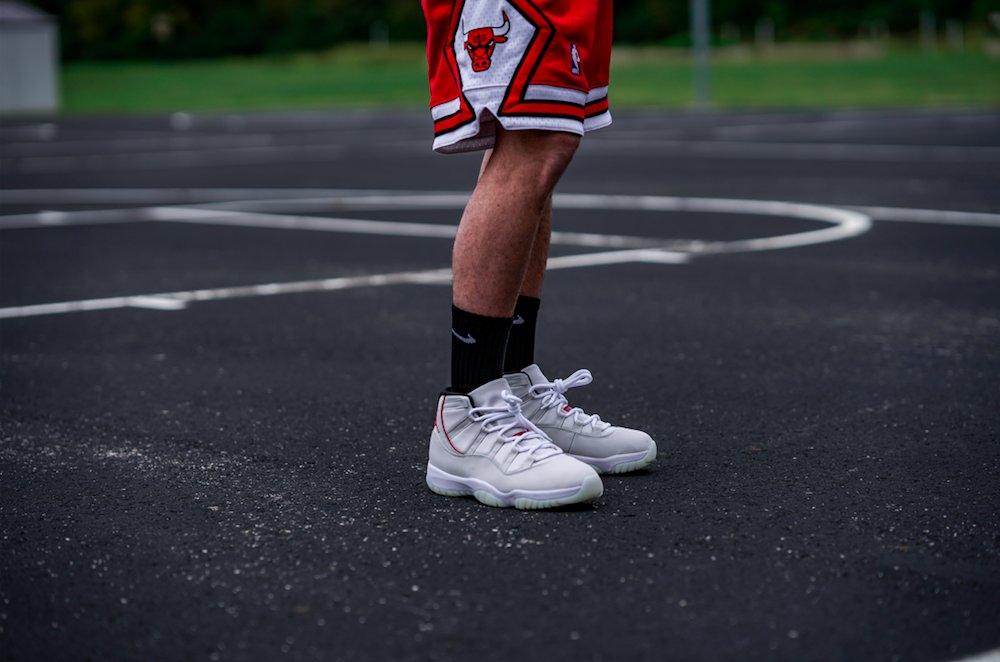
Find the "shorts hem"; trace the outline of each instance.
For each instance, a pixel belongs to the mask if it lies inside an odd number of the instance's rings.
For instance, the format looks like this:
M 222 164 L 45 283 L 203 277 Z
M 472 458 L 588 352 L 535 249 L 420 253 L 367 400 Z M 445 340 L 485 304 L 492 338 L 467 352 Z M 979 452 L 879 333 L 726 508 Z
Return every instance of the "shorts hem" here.
M 584 123 L 584 131 L 588 132 L 604 128 L 612 124 L 612 117 L 610 111 L 605 111 L 600 114 L 592 117 L 585 118 Z
M 484 110 L 474 121 L 448 132 L 434 137 L 433 151 L 443 154 L 452 154 L 485 150 L 494 147 L 497 122 L 505 130 L 534 130 L 563 132 L 582 136 L 586 133 L 609 126 L 612 122 L 611 112 L 605 111 L 598 115 L 580 120 L 567 118 L 541 116 L 497 117 L 490 110 Z

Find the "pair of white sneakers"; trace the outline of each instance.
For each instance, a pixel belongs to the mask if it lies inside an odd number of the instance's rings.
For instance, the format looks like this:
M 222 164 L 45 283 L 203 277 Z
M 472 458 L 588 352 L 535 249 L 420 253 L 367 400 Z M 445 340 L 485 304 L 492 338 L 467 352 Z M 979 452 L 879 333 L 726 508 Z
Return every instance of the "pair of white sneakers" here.
M 489 506 L 540 509 L 590 501 L 603 495 L 603 484 L 598 473 L 623 473 L 647 466 L 656 458 L 656 444 L 645 432 L 614 426 L 569 404 L 564 394 L 570 389 L 592 383 L 592 374 L 582 369 L 565 379 L 549 381 L 536 364 L 483 385 L 466 395 L 444 394 L 439 398 L 434 426 L 430 438 L 426 482 L 433 492 L 447 496 L 472 496 Z

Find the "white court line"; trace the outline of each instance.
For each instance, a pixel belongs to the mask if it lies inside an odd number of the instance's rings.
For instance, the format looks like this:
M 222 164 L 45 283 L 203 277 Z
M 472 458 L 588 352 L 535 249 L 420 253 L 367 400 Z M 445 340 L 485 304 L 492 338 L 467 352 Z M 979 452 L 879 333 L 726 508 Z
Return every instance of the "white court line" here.
M 259 214 L 235 212 L 216 212 L 198 209 L 165 207 L 154 210 L 155 220 L 168 220 L 188 223 L 288 229 L 351 233 L 358 234 L 453 239 L 458 227 L 451 225 L 405 222 L 378 221 L 367 219 L 332 218 L 295 215 Z M 555 231 L 551 235 L 551 244 L 599 248 L 654 247 L 664 243 L 662 239 L 617 235 Z
M 160 310 L 179 310 L 185 308 L 189 303 L 286 294 L 331 291 L 404 284 L 449 285 L 451 281 L 451 269 L 428 270 L 302 281 L 180 291 L 122 297 L 114 297 L 0 308 L 0 319 L 7 319 L 90 311 L 130 308 L 142 308 Z M 550 270 L 640 262 L 664 264 L 682 264 L 690 258 L 685 254 L 645 249 L 551 258 L 546 267 Z
M 640 249 L 632 250 L 595 253 L 548 258 L 547 270 L 642 262 L 658 264 L 684 264 L 690 260 L 690 255 L 686 253 L 663 250 Z
M 832 227 L 801 233 L 733 242 L 686 242 L 687 252 L 657 250 L 647 247 L 603 253 L 556 257 L 548 262 L 549 269 L 560 269 L 640 262 L 683 265 L 693 253 L 705 254 L 778 249 L 841 240 L 864 233 L 870 228 L 870 219 L 860 212 L 791 202 L 648 196 L 564 195 L 555 196 L 555 206 L 582 209 L 711 212 L 744 215 L 767 215 L 798 218 L 827 223 Z M 425 271 L 172 292 L 1 308 L 0 318 L 7 318 L 131 307 L 178 310 L 192 302 L 304 292 L 325 291 L 406 283 L 437 284 L 450 282 L 450 272 L 445 269 Z M 260 226 L 275 228 L 302 229 L 398 236 L 452 238 L 456 228 L 443 225 L 250 213 L 224 208 L 220 205 L 210 209 L 182 207 L 152 207 L 135 210 L 113 210 L 105 214 L 121 222 L 130 215 L 141 220 Z M 607 247 L 618 247 L 634 243 L 665 243 L 661 240 L 583 233 L 557 233 L 552 243 Z M 440 194 L 405 194 L 391 197 L 392 203 L 407 208 L 464 205 L 468 195 Z M 19 216 L 12 219 L 39 224 L 72 223 L 76 219 L 92 223 L 101 217 L 101 212 L 82 211 L 78 212 L 44 212 Z M 386 204 L 386 195 L 340 197 L 329 202 L 333 206 L 345 206 L 345 198 Z
M 1000 214 L 983 212 L 973 212 L 883 207 L 873 206 L 849 206 L 869 216 L 874 220 L 879 221 L 901 222 L 989 227 L 1000 227 Z
M 552 199 L 558 209 L 658 211 L 665 212 L 701 212 L 744 215 L 762 215 L 822 222 L 832 226 L 820 230 L 731 242 L 675 241 L 617 235 L 559 232 L 552 235 L 555 244 L 616 248 L 665 246 L 702 254 L 773 250 L 841 240 L 862 234 L 871 228 L 871 219 L 859 212 L 810 204 L 779 201 L 592 194 L 558 194 Z M 8 227 L 44 224 L 92 223 L 106 217 L 109 222 L 123 222 L 132 212 L 137 220 L 170 221 L 290 229 L 316 230 L 398 236 L 449 238 L 454 237 L 455 227 L 444 225 L 251 213 L 237 211 L 232 208 L 258 206 L 260 202 L 248 201 L 204 206 L 198 209 L 179 207 L 159 207 L 128 210 L 57 212 L 42 212 L 0 217 L 0 226 Z M 462 208 L 467 201 L 467 194 L 442 193 L 385 195 L 381 192 L 373 195 L 352 194 L 324 199 L 311 198 L 309 202 L 315 204 L 327 203 L 330 208 L 356 207 L 374 203 L 380 208 Z
M 27 228 L 41 226 L 58 226 L 158 221 L 291 230 L 303 230 L 388 236 L 453 239 L 458 229 L 453 225 L 305 216 L 295 215 L 246 213 L 221 209 L 198 209 L 186 207 L 149 207 L 137 209 L 91 210 L 73 212 L 50 211 L 0 217 L 0 229 Z M 551 244 L 556 245 L 602 248 L 649 248 L 664 245 L 664 239 L 557 231 L 552 233 Z
M 182 309 L 192 302 L 297 293 L 342 290 L 360 287 L 372 287 L 408 283 L 430 284 L 450 282 L 450 270 L 431 270 L 279 283 L 268 283 L 255 285 L 180 291 L 123 297 L 115 297 L 0 308 L 0 318 L 16 318 L 65 313 L 128 308 L 150 308 L 149 302 L 171 302 L 171 306 L 161 305 L 151 306 L 161 310 L 173 310 Z
M 991 650 L 963 658 L 952 662 L 1000 662 L 1000 648 Z
M 555 194 L 554 203 L 558 209 L 614 209 L 648 211 L 682 211 L 757 214 L 781 216 L 785 215 L 817 221 L 816 214 L 822 214 L 825 221 L 829 216 L 823 209 L 844 209 L 855 210 L 878 221 L 916 222 L 989 227 L 1000 227 L 1000 214 L 988 212 L 827 204 L 823 203 L 793 203 L 752 200 L 740 200 L 659 196 L 627 196 L 572 194 Z M 231 203 L 227 202 L 198 206 L 209 209 L 228 209 L 259 210 L 291 204 L 308 205 L 312 207 L 344 206 L 359 209 L 414 208 L 429 209 L 462 209 L 468 200 L 468 194 L 440 193 L 408 193 L 394 194 L 382 191 L 365 193 L 347 192 L 341 195 L 318 195 L 323 191 L 309 190 L 304 198 L 292 199 L 280 197 Z M 257 190 L 246 193 L 268 193 Z M 0 217 L 1 224 L 8 217 Z M 4 193 L 0 192 L 0 202 Z
M 162 310 L 167 311 L 180 310 L 186 308 L 186 302 L 177 298 L 167 296 L 149 295 L 128 296 L 127 298 L 129 307 L 143 308 L 155 310 Z
M 413 208 L 460 209 L 468 202 L 469 193 L 437 192 L 427 193 L 371 189 L 248 189 L 244 188 L 182 189 L 119 189 L 0 189 L 0 204 L 21 205 L 50 204 L 181 204 L 201 207 L 261 211 L 284 204 L 335 205 L 335 209 L 350 207 L 362 209 L 380 209 L 404 207 L 412 204 Z M 1000 213 L 859 205 L 817 202 L 812 204 L 822 207 L 838 207 L 857 210 L 879 221 L 927 223 L 989 227 L 1000 227 Z M 0 216 L 0 228 L 35 227 L 39 225 L 38 216 L 34 214 Z M 135 220 L 127 218 L 128 212 L 120 209 L 107 212 L 95 212 L 90 223 L 100 222 L 99 214 L 110 214 L 108 222 L 122 222 L 116 219 Z M 556 200 L 561 208 L 586 208 L 586 204 L 574 203 L 575 194 L 557 194 Z M 65 212 L 48 212 L 53 220 Z M 74 217 L 82 223 L 83 217 Z
M 46 227 L 59 226 L 115 224 L 122 223 L 140 222 L 161 220 L 156 217 L 156 207 L 68 211 L 49 210 L 24 214 L 16 214 L 0 216 L 0 229 L 21 229 L 42 226 Z M 215 212 L 222 215 L 227 212 Z
M 554 233 L 553 244 L 631 249 L 551 258 L 547 268 L 557 269 L 640 262 L 683 265 L 692 255 L 783 249 L 846 239 L 866 232 L 871 226 L 870 215 L 885 220 L 1000 227 L 1000 214 L 877 207 L 863 207 L 852 210 L 819 205 L 774 201 L 642 196 L 559 194 L 553 199 L 557 208 L 582 209 L 703 212 L 788 217 L 828 223 L 831 227 L 788 235 L 726 242 L 672 241 L 627 236 L 580 233 Z M 464 193 L 394 193 L 390 191 L 335 191 L 310 189 L 308 200 L 285 198 L 183 207 L 151 207 L 95 211 L 41 212 L 0 217 L 0 227 L 36 227 L 66 224 L 147 221 L 166 221 L 420 237 L 453 238 L 454 226 L 276 214 L 252 213 L 231 207 L 263 207 L 306 202 L 338 209 L 357 207 L 368 209 L 462 209 L 469 196 Z M 402 284 L 443 284 L 451 281 L 448 269 L 433 270 L 195 290 L 0 308 L 0 319 L 119 308 L 181 310 L 191 302 Z M 54 197 L 71 198 L 73 193 L 81 193 L 94 203 L 94 190 L 56 190 Z M 287 195 L 307 192 L 278 189 L 269 191 L 250 190 L 246 193 Z M 129 196 L 134 203 L 136 190 L 110 189 L 99 193 Z M 21 200 L 49 192 L 29 190 L 12 192 Z M 182 189 L 165 191 L 168 195 L 201 195 Z M 145 189 L 141 194 L 164 195 L 164 191 Z M 683 252 L 662 250 L 667 245 L 683 247 Z

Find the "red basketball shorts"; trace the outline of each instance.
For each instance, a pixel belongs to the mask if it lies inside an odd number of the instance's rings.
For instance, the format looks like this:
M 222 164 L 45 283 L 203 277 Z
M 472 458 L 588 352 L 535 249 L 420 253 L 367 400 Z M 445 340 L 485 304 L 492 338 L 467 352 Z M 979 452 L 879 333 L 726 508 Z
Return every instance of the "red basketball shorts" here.
M 608 102 L 609 65 L 612 39 L 612 0 L 421 0 L 428 27 L 427 54 L 436 152 L 451 153 L 485 149 L 493 146 L 498 123 L 506 130 L 537 129 L 581 134 L 611 124 Z

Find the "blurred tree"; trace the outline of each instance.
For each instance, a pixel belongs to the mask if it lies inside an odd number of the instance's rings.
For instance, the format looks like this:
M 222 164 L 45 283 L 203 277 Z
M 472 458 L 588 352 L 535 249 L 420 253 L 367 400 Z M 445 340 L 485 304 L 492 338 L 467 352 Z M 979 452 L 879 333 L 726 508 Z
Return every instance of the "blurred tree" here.
M 35 4 L 60 17 L 65 58 L 211 57 L 221 55 L 318 50 L 349 41 L 368 41 L 374 23 L 386 28 L 391 41 L 421 41 L 425 32 L 419 0 L 195 0 L 38 0 Z M 753 26 L 763 16 L 774 21 L 779 38 L 834 39 L 856 36 L 863 27 L 876 24 L 897 34 L 915 33 L 920 11 L 931 11 L 940 19 L 978 20 L 984 24 L 989 13 L 1000 11 L 1000 0 L 763 0 L 712 0 L 712 18 L 715 29 L 724 24 L 739 27 L 741 35 L 753 35 Z M 621 42 L 687 44 L 689 0 L 615 0 L 616 39 Z

